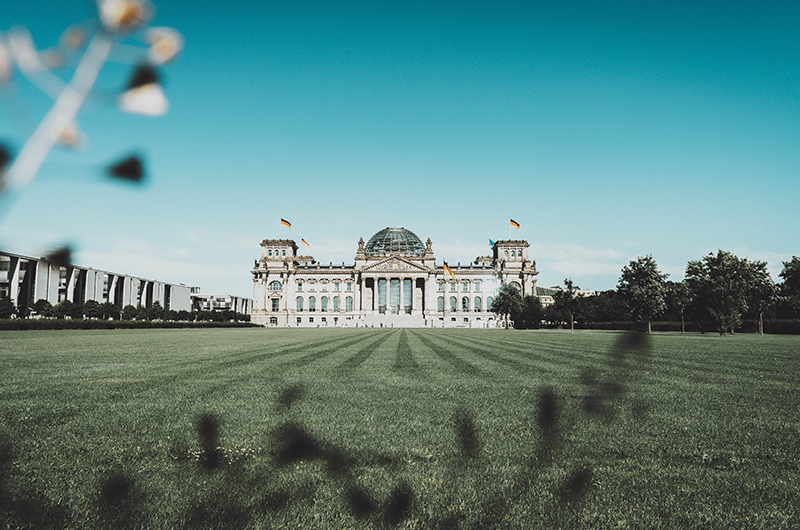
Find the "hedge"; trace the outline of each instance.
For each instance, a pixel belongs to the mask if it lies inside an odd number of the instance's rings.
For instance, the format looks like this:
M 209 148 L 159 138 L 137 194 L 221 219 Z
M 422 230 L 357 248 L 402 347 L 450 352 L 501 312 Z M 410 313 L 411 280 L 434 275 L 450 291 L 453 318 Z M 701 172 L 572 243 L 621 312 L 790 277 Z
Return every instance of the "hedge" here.
M 575 324 L 575 329 L 592 330 L 613 330 L 636 331 L 646 331 L 646 324 L 641 324 L 634 322 L 622 321 L 620 322 L 592 322 Z M 792 320 L 774 320 L 764 321 L 764 332 L 772 334 L 800 334 L 800 319 Z M 651 322 L 652 331 L 660 331 L 681 332 L 681 322 Z M 758 333 L 759 325 L 758 320 L 746 320 L 734 329 L 734 333 Z M 699 332 L 715 333 L 719 331 L 693 322 L 685 322 L 685 332 Z M 568 329 L 566 323 L 559 326 Z M 550 328 L 559 327 L 556 325 L 549 325 Z
M 40 319 L 12 319 L 0 320 L 0 330 L 51 330 L 74 329 L 137 329 L 160 328 L 230 328 L 261 327 L 257 324 L 246 322 L 218 322 L 208 321 L 196 322 L 174 321 L 101 320 L 87 319 L 58 319 L 42 318 Z

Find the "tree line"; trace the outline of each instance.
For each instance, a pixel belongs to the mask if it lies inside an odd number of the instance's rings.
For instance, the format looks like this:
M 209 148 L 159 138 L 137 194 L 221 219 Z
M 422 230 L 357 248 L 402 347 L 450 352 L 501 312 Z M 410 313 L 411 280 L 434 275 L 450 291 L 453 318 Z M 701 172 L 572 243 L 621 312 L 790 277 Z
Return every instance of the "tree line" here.
M 18 309 L 10 298 L 5 297 L 0 300 L 0 319 L 7 319 L 15 317 L 22 318 L 86 319 L 111 320 L 164 321 L 187 322 L 202 321 L 225 322 L 231 321 L 240 322 L 249 322 L 251 316 L 230 310 L 210 310 L 193 311 L 181 310 L 177 311 L 163 308 L 159 301 L 155 301 L 150 307 L 127 305 L 123 307 L 111 302 L 101 303 L 90 299 L 83 304 L 65 300 L 53 306 L 48 300 L 41 299 L 22 310 Z
M 554 303 L 544 309 L 538 297 L 521 295 L 514 284 L 503 284 L 493 303 L 491 310 L 514 322 L 514 327 L 521 329 L 538 328 L 543 324 L 558 325 L 587 325 L 595 323 L 635 323 L 639 329 L 651 332 L 653 321 L 680 322 L 682 332 L 690 322 L 694 329 L 717 332 L 722 336 L 733 331 L 747 321 L 757 323 L 757 331 L 764 334 L 764 321 L 791 321 L 800 319 L 800 258 L 796 256 L 783 264 L 780 283 L 776 284 L 769 275 L 766 261 L 751 261 L 723 249 L 687 263 L 684 281 L 667 281 L 668 275 L 662 272 L 651 255 L 639 257 L 623 267 L 616 289 L 602 292 L 592 296 L 577 296 L 578 287 L 568 278 L 554 296 Z

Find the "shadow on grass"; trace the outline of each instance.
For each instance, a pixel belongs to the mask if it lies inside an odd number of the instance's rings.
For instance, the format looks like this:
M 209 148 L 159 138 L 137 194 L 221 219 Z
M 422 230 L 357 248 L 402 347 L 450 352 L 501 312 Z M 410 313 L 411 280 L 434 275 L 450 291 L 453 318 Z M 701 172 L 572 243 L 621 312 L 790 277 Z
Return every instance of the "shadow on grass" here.
M 544 527 L 575 526 L 579 507 L 592 494 L 593 470 L 585 465 L 575 465 L 581 454 L 570 454 L 565 434 L 571 427 L 564 420 L 564 398 L 549 386 L 540 388 L 531 407 L 538 437 L 531 438 L 527 463 L 509 475 L 497 470 L 485 453 L 480 424 L 467 406 L 455 407 L 449 422 L 456 451 L 451 456 L 451 467 L 443 495 L 424 497 L 422 487 L 409 480 L 401 458 L 374 447 L 350 452 L 332 441 L 321 438 L 291 415 L 294 406 L 308 394 L 302 385 L 290 385 L 280 392 L 273 409 L 282 421 L 268 436 L 270 460 L 256 464 L 247 458 L 233 459 L 220 445 L 221 421 L 211 413 L 200 416 L 195 423 L 196 463 L 187 458 L 185 449 L 173 449 L 175 465 L 185 470 L 184 479 L 195 484 L 168 527 L 190 529 L 242 529 L 294 510 L 316 510 L 321 488 L 327 486 L 327 513 L 347 514 L 366 527 L 393 528 L 413 520 L 424 527 L 441 529 L 504 528 L 522 504 L 539 501 L 536 512 L 546 515 L 538 523 Z M 149 504 L 153 502 L 131 474 L 116 469 L 107 473 L 97 484 L 93 513 L 97 521 L 77 525 L 73 511 L 50 500 L 31 485 L 14 476 L 12 463 L 18 458 L 8 437 L 0 439 L 0 523 L 6 528 L 145 528 L 151 526 Z M 585 370 L 578 376 L 583 389 L 578 409 L 590 421 L 613 422 L 637 364 L 645 359 L 649 346 L 646 335 L 622 334 L 611 350 L 606 371 Z M 403 334 L 396 359 L 404 370 L 415 366 Z M 548 473 L 561 478 L 551 485 L 549 495 L 534 495 L 532 490 L 543 487 L 538 479 Z M 363 471 L 382 469 L 384 485 L 368 487 L 363 478 Z M 477 498 L 467 507 L 460 501 L 463 487 L 473 488 Z M 633 417 L 643 413 L 644 405 L 634 403 Z M 319 474 L 302 474 L 310 465 Z

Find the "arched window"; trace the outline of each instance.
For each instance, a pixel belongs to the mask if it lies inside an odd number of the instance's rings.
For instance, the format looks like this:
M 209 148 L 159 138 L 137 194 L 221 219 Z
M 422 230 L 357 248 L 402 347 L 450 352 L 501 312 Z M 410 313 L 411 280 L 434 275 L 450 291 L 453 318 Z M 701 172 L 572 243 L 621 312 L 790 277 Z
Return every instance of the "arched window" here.
M 274 291 L 281 291 L 283 288 L 282 283 L 278 281 L 274 281 L 269 284 L 269 290 Z
M 328 298 L 327 296 L 323 296 L 321 299 L 321 311 L 325 312 L 326 311 L 328 310 Z
M 347 297 L 346 298 L 346 311 L 348 312 L 352 312 L 353 310 L 353 297 L 349 296 Z
M 282 256 L 284 257 L 286 256 L 286 252 L 285 248 L 282 252 Z
M 316 304 L 316 299 L 314 296 L 310 296 L 312 297 L 309 297 L 309 311 L 314 313 Z
M 456 297 L 450 297 L 450 311 L 455 312 L 457 311 L 457 301 Z
M 493 297 L 489 296 L 488 298 L 487 296 L 487 301 L 486 308 L 487 306 L 487 311 L 492 311 Z
M 461 308 L 463 312 L 468 312 L 469 310 L 469 298 L 467 297 L 462 297 L 462 301 Z
M 444 297 L 440 296 L 437 300 L 437 311 L 442 312 L 444 311 Z M 441 284 L 439 285 L 444 285 L 442 284 Z
M 514 281 L 515 282 L 511 282 L 511 286 L 512 285 L 516 288 L 519 293 L 522 293 L 522 288 L 520 284 L 518 282 Z
M 475 297 L 474 300 L 474 310 L 477 312 L 482 310 L 481 302 L 482 303 L 481 297 Z
M 269 250 L 268 251 L 268 257 L 272 257 L 273 254 L 271 249 Z
M 508 250 L 505 250 L 504 252 L 504 256 L 507 257 L 509 256 Z
M 303 298 L 302 296 L 298 296 L 296 299 L 296 301 L 297 311 L 302 312 L 303 310 Z
M 511 252 L 511 256 L 512 258 L 515 257 L 515 251 L 512 250 Z
M 333 297 L 333 310 L 338 312 L 340 309 L 340 296 L 337 296 Z M 337 284 L 336 284 L 334 285 L 339 285 Z

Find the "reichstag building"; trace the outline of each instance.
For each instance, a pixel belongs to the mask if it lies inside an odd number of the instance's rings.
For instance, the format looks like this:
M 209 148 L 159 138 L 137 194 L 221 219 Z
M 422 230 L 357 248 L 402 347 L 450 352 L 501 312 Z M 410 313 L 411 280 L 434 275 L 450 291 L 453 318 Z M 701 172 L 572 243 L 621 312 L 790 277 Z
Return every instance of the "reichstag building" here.
M 266 326 L 305 327 L 496 327 L 498 317 L 489 310 L 499 287 L 504 283 L 515 283 L 522 293 L 536 295 L 536 266 L 528 257 L 529 244 L 524 240 L 501 240 L 494 243 L 491 255 L 478 257 L 468 265 L 437 266 L 430 238 L 425 244 L 412 232 L 403 228 L 385 228 L 372 236 L 365 245 L 363 238 L 359 240 L 354 265 L 321 265 L 313 257 L 299 255 L 296 241 L 284 239 L 267 239 L 261 242 L 261 257 L 253 267 L 254 295 L 252 321 Z

